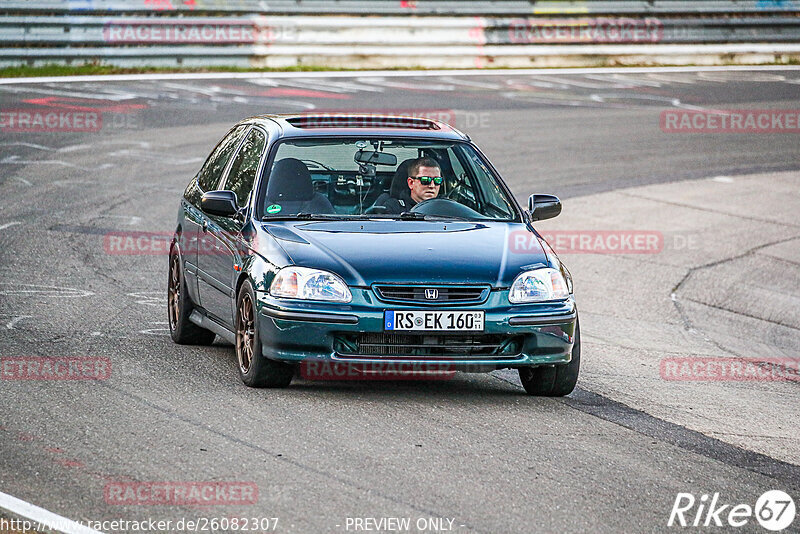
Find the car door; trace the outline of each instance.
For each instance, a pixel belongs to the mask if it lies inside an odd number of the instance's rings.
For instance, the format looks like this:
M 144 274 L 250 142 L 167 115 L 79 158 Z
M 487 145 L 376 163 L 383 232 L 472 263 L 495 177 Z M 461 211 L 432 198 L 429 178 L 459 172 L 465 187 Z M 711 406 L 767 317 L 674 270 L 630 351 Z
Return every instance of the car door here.
M 241 254 L 243 249 L 241 233 L 244 217 L 236 217 L 232 218 L 208 215 L 209 220 L 207 236 L 211 250 L 199 259 L 201 268 L 207 276 L 210 287 L 203 297 L 203 305 L 208 313 L 228 327 L 233 328 L 235 293 L 235 285 L 240 271 L 235 268 L 242 266 Z M 254 126 L 248 133 L 233 159 L 221 189 L 230 190 L 236 193 L 240 209 L 246 209 L 253 186 L 265 151 L 267 136 L 260 128 Z
M 196 301 L 204 308 L 213 301 L 214 294 L 211 290 L 213 283 L 210 279 L 210 275 L 203 270 L 203 257 L 213 252 L 214 241 L 209 237 L 208 228 L 212 222 L 209 215 L 200 209 L 200 197 L 207 191 L 218 190 L 223 180 L 225 170 L 228 166 L 236 149 L 241 143 L 250 125 L 239 125 L 232 129 L 217 146 L 210 156 L 197 176 L 196 181 L 196 199 L 193 212 L 186 218 L 195 217 L 196 221 L 193 229 L 195 233 L 193 253 L 196 259 L 197 297 Z M 192 236 L 187 236 L 188 240 Z
M 188 291 L 193 301 L 200 304 L 200 297 L 198 283 L 198 252 L 201 248 L 201 229 L 206 217 L 200 209 L 200 200 L 203 192 L 215 189 L 222 177 L 222 172 L 227 164 L 233 151 L 242 139 L 247 129 L 247 125 L 240 125 L 231 129 L 214 148 L 197 174 L 186 188 L 182 202 L 183 216 L 180 222 L 182 231 L 180 245 L 185 267 L 184 272 Z

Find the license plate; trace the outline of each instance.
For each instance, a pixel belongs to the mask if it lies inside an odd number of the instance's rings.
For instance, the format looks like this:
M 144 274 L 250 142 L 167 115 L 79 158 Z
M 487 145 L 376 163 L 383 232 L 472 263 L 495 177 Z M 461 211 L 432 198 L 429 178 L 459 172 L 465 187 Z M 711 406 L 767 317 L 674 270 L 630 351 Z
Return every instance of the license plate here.
M 392 311 L 385 311 L 384 327 L 386 331 L 484 331 L 484 311 Z

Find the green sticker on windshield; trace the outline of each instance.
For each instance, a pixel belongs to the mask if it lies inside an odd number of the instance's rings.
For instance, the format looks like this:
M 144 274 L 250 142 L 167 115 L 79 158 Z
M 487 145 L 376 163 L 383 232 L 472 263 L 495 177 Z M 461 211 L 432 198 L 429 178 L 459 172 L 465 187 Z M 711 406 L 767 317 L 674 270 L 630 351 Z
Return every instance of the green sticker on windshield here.
M 269 206 L 268 206 L 266 210 L 268 214 L 269 213 L 272 214 L 280 212 L 282 210 L 282 206 L 281 206 L 277 204 L 273 204 Z

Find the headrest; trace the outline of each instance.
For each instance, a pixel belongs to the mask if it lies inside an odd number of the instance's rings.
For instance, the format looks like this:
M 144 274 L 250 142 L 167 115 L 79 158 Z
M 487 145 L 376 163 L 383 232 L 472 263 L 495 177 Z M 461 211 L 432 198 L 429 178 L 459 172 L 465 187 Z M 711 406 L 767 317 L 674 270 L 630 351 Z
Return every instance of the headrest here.
M 307 167 L 302 161 L 294 158 L 285 158 L 275 163 L 268 181 L 266 197 L 269 203 L 284 201 L 306 201 L 313 198 L 314 192 L 311 176 Z
M 415 161 L 414 157 L 409 159 L 405 160 L 400 164 L 395 172 L 390 188 L 390 197 L 399 198 L 405 190 L 409 190 L 407 180 L 409 176 L 409 166 Z

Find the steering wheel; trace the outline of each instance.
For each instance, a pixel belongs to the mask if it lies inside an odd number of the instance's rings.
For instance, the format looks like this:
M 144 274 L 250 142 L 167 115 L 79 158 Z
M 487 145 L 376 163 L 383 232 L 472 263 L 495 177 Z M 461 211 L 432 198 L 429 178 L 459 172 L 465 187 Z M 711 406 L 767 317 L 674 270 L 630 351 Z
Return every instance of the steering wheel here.
M 461 175 L 456 178 L 456 182 L 450 190 L 442 198 L 452 199 L 460 189 L 466 187 L 466 173 L 462 173 Z
M 472 219 L 477 218 L 481 219 L 486 217 L 480 213 L 456 201 L 446 198 L 432 198 L 421 202 L 412 207 L 410 211 L 427 215 L 446 217 L 452 217 Z

